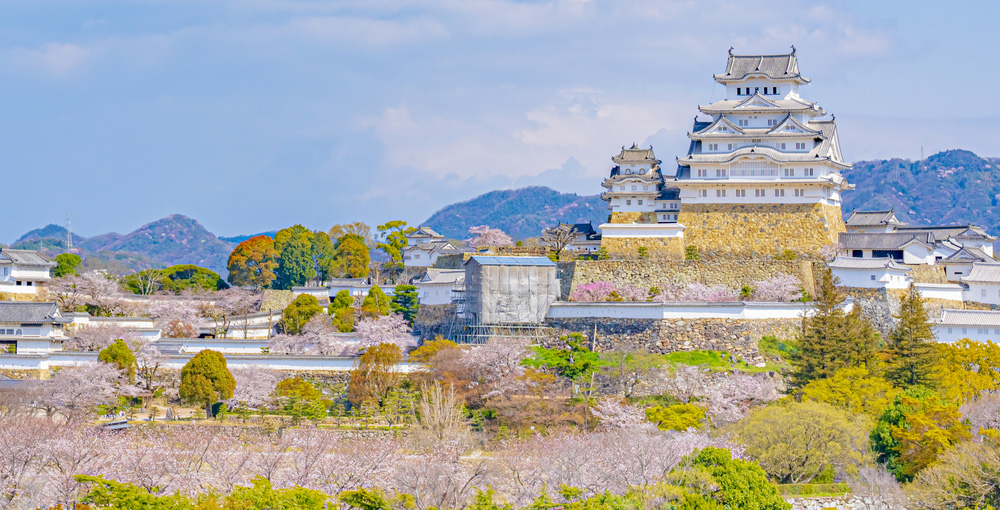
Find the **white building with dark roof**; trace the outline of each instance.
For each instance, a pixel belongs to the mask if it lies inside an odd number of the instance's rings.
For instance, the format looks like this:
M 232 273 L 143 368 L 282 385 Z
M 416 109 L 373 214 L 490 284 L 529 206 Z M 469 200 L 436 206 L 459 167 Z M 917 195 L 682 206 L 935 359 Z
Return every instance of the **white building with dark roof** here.
M 811 82 L 799 72 L 794 47 L 792 53 L 776 55 L 736 55 L 730 52 L 725 73 L 715 75 L 715 80 L 726 87 L 725 99 L 699 108 L 700 113 L 711 116 L 711 121 L 695 121 L 693 130 L 688 134 L 691 142 L 688 154 L 677 159 L 678 168 L 674 185 L 679 187 L 682 204 L 824 204 L 840 207 L 842 191 L 854 189 L 839 173 L 852 165 L 843 159 L 834 119 L 821 119 L 827 112 L 815 103 L 803 99 L 799 94 L 800 86 Z
M 1000 264 L 985 263 L 973 263 L 968 273 L 960 278 L 961 283 L 967 287 L 964 293 L 964 300 L 991 304 L 1000 305 Z
M 47 303 L 1 301 L 0 306 L 0 349 L 17 354 L 44 354 L 61 349 L 61 342 L 66 339 L 64 325 L 72 321 L 64 318 L 55 302 Z
M 842 286 L 864 288 L 904 289 L 909 287 L 912 279 L 908 274 L 912 269 L 889 258 L 856 258 L 839 256 L 827 264 L 835 278 L 839 279 Z
M 932 325 L 937 342 L 952 343 L 964 339 L 981 342 L 987 341 L 1000 342 L 1000 311 L 963 310 L 945 309 L 939 318 L 932 321 Z
M 893 210 L 871 211 L 860 211 L 854 210 L 851 214 L 845 224 L 848 233 L 881 233 L 891 232 L 898 226 L 905 226 L 906 224 L 900 221 L 896 216 Z
M 37 294 L 39 286 L 51 280 L 51 269 L 56 267 L 56 263 L 37 251 L 31 250 L 17 250 L 0 247 L 0 293 L 25 294 Z
M 460 252 L 457 248 L 447 241 L 444 236 L 428 227 L 420 226 L 413 232 L 406 235 L 407 245 L 402 250 L 405 267 L 432 267 L 440 256 Z
M 465 269 L 444 269 L 428 268 L 424 274 L 413 280 L 412 284 L 417 288 L 418 297 L 420 305 L 433 305 L 450 304 L 457 292 L 461 291 L 464 285 Z

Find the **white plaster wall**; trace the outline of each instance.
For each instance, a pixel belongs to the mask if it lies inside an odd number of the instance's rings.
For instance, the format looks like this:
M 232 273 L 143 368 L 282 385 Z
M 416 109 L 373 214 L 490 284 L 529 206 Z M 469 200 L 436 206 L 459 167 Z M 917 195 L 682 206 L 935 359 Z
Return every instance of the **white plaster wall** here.
M 964 291 L 962 299 L 968 301 L 972 301 L 991 304 L 1000 304 L 1000 284 L 996 284 L 979 282 L 967 282 L 968 289 Z
M 916 283 L 915 287 L 922 297 L 926 299 L 938 299 L 959 301 L 963 301 L 965 293 L 963 285 L 954 284 L 936 284 Z
M 811 307 L 804 303 L 759 303 L 755 302 L 707 303 L 593 303 L 557 302 L 550 307 L 547 318 L 554 319 L 581 318 L 673 319 L 717 318 L 722 319 L 793 319 L 811 313 Z
M 857 269 L 831 268 L 833 276 L 840 279 L 841 286 L 865 288 L 888 288 L 892 289 L 907 288 L 911 279 L 907 276 L 885 271 L 881 269 L 873 269 L 869 270 Z
M 985 342 L 989 340 L 996 342 L 1000 341 L 1000 328 L 992 328 L 980 326 L 964 325 L 949 325 L 935 324 L 933 328 L 937 342 L 946 343 L 953 343 L 963 339 L 967 339 L 978 342 Z

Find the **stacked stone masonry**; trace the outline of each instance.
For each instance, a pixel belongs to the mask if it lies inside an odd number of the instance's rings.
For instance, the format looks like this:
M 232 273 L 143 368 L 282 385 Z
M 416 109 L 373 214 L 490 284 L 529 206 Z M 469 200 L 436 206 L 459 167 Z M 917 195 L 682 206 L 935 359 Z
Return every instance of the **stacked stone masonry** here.
M 670 283 L 682 284 L 699 283 L 710 285 L 724 285 L 732 289 L 739 289 L 746 285 L 752 286 L 755 281 L 766 280 L 780 273 L 796 276 L 811 295 L 815 295 L 816 281 L 822 274 L 823 263 L 804 260 L 742 260 L 708 259 L 702 260 L 653 261 L 649 260 L 606 260 L 576 261 L 572 271 L 572 288 L 596 281 L 611 281 L 616 283 L 644 288 Z
M 681 204 L 678 222 L 686 227 L 684 234 L 684 244 L 697 246 L 703 257 L 738 257 L 765 258 L 790 250 L 799 255 L 816 257 L 824 247 L 837 243 L 838 234 L 846 231 L 840 207 L 821 204 Z
M 609 256 L 616 258 L 638 258 L 640 247 L 646 247 L 646 254 L 651 258 L 659 260 L 683 260 L 685 247 L 683 238 L 675 237 L 634 237 L 630 238 L 603 238 L 600 246 L 605 249 Z
M 663 354 L 677 351 L 706 350 L 726 351 L 751 364 L 764 362 L 758 350 L 757 343 L 762 336 L 773 335 L 779 338 L 792 338 L 800 331 L 801 321 L 797 319 L 746 320 L 742 319 L 627 319 L 587 318 L 548 320 L 545 325 L 549 328 L 547 343 L 554 345 L 558 343 L 560 337 L 573 333 L 580 333 L 593 342 L 597 351 L 645 349 L 650 352 Z

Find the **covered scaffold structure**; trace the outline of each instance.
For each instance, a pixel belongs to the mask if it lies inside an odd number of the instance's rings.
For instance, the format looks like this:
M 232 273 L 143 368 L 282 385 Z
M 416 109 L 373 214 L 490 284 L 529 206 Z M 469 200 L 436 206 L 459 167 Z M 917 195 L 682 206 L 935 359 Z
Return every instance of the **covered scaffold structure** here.
M 539 338 L 544 335 L 543 324 L 552 303 L 556 301 L 560 289 L 555 263 L 544 257 L 486 256 L 474 256 L 464 263 L 465 273 L 464 289 L 456 295 L 457 312 L 448 338 L 458 343 L 482 344 L 491 338 L 500 337 Z

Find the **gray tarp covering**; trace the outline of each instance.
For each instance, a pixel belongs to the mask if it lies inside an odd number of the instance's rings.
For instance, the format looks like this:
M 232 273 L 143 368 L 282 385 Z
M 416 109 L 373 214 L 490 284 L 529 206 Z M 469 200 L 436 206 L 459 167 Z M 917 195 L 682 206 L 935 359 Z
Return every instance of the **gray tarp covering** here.
M 551 260 L 541 257 L 486 257 L 474 256 L 466 262 L 465 293 L 466 311 L 474 322 L 481 324 L 538 324 L 544 321 L 550 306 L 558 297 L 559 283 L 556 274 L 556 266 Z

